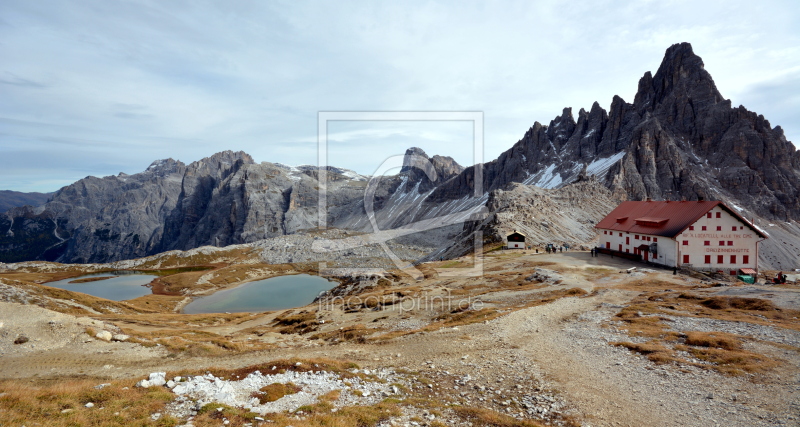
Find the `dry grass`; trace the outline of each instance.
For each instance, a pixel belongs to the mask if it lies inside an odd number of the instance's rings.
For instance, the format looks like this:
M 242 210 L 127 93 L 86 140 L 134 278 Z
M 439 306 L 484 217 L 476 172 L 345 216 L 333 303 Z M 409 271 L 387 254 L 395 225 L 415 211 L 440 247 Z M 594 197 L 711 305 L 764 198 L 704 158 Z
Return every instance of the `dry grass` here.
M 755 298 L 725 297 L 716 296 L 702 301 L 701 304 L 709 308 L 717 310 L 732 309 L 751 311 L 774 312 L 780 311 L 771 301 L 762 299 Z
M 263 387 L 258 391 L 253 393 L 251 396 L 257 398 L 262 405 L 269 402 L 273 402 L 285 396 L 298 393 L 302 390 L 302 388 L 290 382 L 285 384 L 281 383 L 274 383 Z
M 177 419 L 167 416 L 155 421 L 150 418 L 151 414 L 158 412 L 164 414 L 165 404 L 173 399 L 173 394 L 165 388 L 155 388 L 143 389 L 134 387 L 133 381 L 116 381 L 100 390 L 93 388 L 98 384 L 98 380 L 70 380 L 54 384 L 37 386 L 15 381 L 0 381 L 0 412 L 4 425 L 39 425 L 58 427 L 127 425 L 146 426 L 173 426 L 177 424 Z M 95 404 L 93 408 L 84 407 L 89 402 Z
M 675 351 L 674 350 L 663 345 L 656 341 L 650 341 L 645 343 L 617 342 L 612 343 L 612 345 L 624 347 L 637 353 L 647 356 L 648 359 L 657 364 L 662 364 L 680 361 L 675 355 Z
M 236 369 L 211 368 L 209 371 L 218 378 L 231 379 L 236 379 L 243 378 L 252 373 L 258 371 L 265 375 L 270 375 L 292 371 L 297 372 L 324 371 L 336 373 L 345 378 L 349 378 L 355 375 L 350 373 L 350 370 L 360 368 L 357 364 L 347 361 L 324 358 L 305 359 L 295 358 L 289 359 L 280 359 Z M 190 375 L 191 371 L 182 371 L 175 375 Z
M 544 425 L 538 422 L 531 420 L 518 420 L 514 418 L 489 409 L 476 407 L 457 407 L 453 410 L 459 417 L 469 422 L 474 426 L 479 427 L 543 427 Z M 578 424 L 569 423 L 564 426 L 578 426 Z
M 150 417 L 155 413 L 167 414 L 165 405 L 175 397 L 168 389 L 160 387 L 143 389 L 132 386 L 135 380 L 116 381 L 100 390 L 94 388 L 98 380 L 87 379 L 63 381 L 39 386 L 17 381 L 0 381 L 0 409 L 4 424 L 15 425 L 44 425 L 58 427 L 127 425 L 172 427 L 184 422 L 165 415 L 156 421 Z M 374 405 L 345 406 L 332 410 L 342 391 L 334 390 L 320 397 L 317 403 L 301 407 L 293 413 L 270 413 L 262 416 L 269 425 L 304 427 L 336 427 L 375 426 L 402 415 L 404 408 L 429 409 L 440 418 L 445 407 L 439 399 L 429 395 L 410 395 L 402 401 L 389 398 Z M 291 371 L 303 372 L 320 370 L 335 372 L 345 379 L 355 377 L 350 371 L 358 366 L 350 362 L 326 359 L 285 359 L 234 370 L 212 369 L 208 371 L 219 378 L 240 379 L 255 371 L 270 374 Z M 220 426 L 226 418 L 229 426 L 259 425 L 254 418 L 260 415 L 246 409 L 215 403 L 209 403 L 200 408 L 192 422 L 195 427 Z M 521 421 L 489 409 L 453 407 L 451 415 L 474 426 L 521 427 L 544 427 L 541 423 L 528 420 Z M 299 391 L 299 387 L 288 384 L 271 384 L 254 394 L 263 404 Z M 197 371 L 168 372 L 167 377 L 197 375 Z M 559 425 L 574 427 L 579 425 L 567 417 Z M 430 426 L 444 426 L 443 421 L 437 420 Z M 87 402 L 94 402 L 95 408 L 85 408 Z
M 362 324 L 351 325 L 340 329 L 316 334 L 310 337 L 310 339 L 319 340 L 324 340 L 333 343 L 346 342 L 353 341 L 351 342 L 363 343 L 367 342 L 367 336 L 382 330 L 379 328 L 368 328 Z
M 257 341 L 242 341 L 205 331 L 191 330 L 177 330 L 164 329 L 150 332 L 124 331 L 131 336 L 130 342 L 138 343 L 148 347 L 163 345 L 169 352 L 169 357 L 200 356 L 207 357 L 228 355 L 232 353 L 239 353 L 264 350 L 272 348 L 272 345 Z
M 428 325 L 414 330 L 394 331 L 372 338 L 373 341 L 384 341 L 411 334 L 422 332 L 431 332 L 446 327 L 454 327 L 489 321 L 508 313 L 494 308 L 485 308 L 475 309 L 471 306 L 463 306 L 457 305 L 456 309 L 433 318 Z M 516 304 L 508 308 L 512 311 L 528 308 L 553 302 L 561 298 L 568 297 L 583 296 L 587 294 L 582 288 L 570 288 L 534 294 L 518 300 Z M 369 332 L 376 332 L 376 329 Z
M 710 297 L 690 292 L 667 291 L 676 286 L 667 282 L 655 283 L 634 283 L 627 286 L 641 286 L 645 291 L 617 314 L 616 318 L 622 322 L 629 335 L 650 339 L 644 343 L 614 343 L 646 356 L 655 363 L 670 363 L 674 362 L 715 370 L 724 374 L 735 375 L 766 371 L 778 365 L 772 358 L 742 349 L 746 337 L 720 332 L 702 332 L 690 331 L 683 334 L 669 330 L 667 314 L 776 326 L 799 330 L 798 311 L 780 309 L 767 299 L 715 296 Z M 689 358 L 697 359 L 708 363 L 694 363 Z M 703 288 L 694 286 L 694 291 Z M 679 354 L 676 350 L 688 353 Z
M 273 324 L 278 327 L 281 334 L 306 334 L 317 330 L 319 326 L 319 323 L 316 318 L 316 313 L 304 310 L 295 314 L 292 309 L 278 316 L 273 320 Z
M 721 332 L 686 332 L 685 344 L 693 346 L 716 348 L 727 350 L 739 350 L 742 345 L 741 338 L 735 335 Z

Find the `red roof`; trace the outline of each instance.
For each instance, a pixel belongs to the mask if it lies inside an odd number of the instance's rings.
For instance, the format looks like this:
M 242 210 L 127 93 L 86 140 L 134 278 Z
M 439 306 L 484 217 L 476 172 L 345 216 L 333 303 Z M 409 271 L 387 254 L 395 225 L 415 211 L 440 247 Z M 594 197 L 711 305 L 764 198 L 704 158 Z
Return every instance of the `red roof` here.
M 597 224 L 595 228 L 634 233 L 670 237 L 674 237 L 694 223 L 714 207 L 719 206 L 735 217 L 763 238 L 768 238 L 765 234 L 736 212 L 720 201 L 627 201 L 622 203 Z
M 748 268 L 743 268 L 739 270 L 744 274 L 749 275 L 753 275 L 753 276 L 757 275 L 757 272 L 755 270 Z

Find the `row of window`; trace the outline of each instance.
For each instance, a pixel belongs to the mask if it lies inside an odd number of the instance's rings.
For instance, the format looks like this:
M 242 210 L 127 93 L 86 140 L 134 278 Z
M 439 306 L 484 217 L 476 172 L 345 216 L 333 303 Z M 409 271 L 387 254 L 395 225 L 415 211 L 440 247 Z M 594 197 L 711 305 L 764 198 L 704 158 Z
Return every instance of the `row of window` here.
M 683 240 L 682 243 L 683 246 L 687 246 L 689 245 L 689 241 L 687 240 Z M 726 246 L 726 241 L 719 241 L 719 246 Z M 710 241 L 704 241 L 704 246 L 710 246 Z M 733 241 L 727 241 L 727 246 L 733 246 Z
M 651 237 L 649 236 L 643 236 L 645 235 L 641 236 L 641 240 L 650 241 L 651 241 Z M 613 235 L 614 233 L 610 231 L 604 230 L 604 234 L 607 235 Z M 658 238 L 656 237 L 652 237 L 652 241 L 654 242 L 658 242 Z M 640 236 L 635 234 L 634 239 L 639 240 Z M 619 233 L 619 237 L 622 237 L 622 233 Z M 630 243 L 626 241 L 626 245 Z
M 732 230 L 730 231 L 737 231 L 743 229 L 743 226 L 732 226 Z M 707 226 L 701 226 L 701 231 L 707 231 Z M 722 226 L 716 226 L 716 231 L 722 231 Z M 689 229 L 690 231 L 694 231 L 694 226 L 690 226 Z
M 712 256 L 710 255 L 704 255 L 704 264 L 711 264 Z M 724 264 L 724 255 L 717 255 L 717 259 L 716 264 Z M 730 260 L 729 264 L 737 264 L 737 255 L 730 255 Z M 683 264 L 690 264 L 690 255 L 683 255 Z M 749 255 L 742 255 L 742 264 L 749 264 Z

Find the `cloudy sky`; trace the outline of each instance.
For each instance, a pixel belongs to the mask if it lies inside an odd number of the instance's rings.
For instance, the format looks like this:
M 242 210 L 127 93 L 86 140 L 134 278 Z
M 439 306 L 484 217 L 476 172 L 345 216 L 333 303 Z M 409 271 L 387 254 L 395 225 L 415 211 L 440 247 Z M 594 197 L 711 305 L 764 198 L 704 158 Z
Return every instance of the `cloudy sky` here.
M 167 1 L 55 1 L 3 0 L 0 4 L 0 189 L 51 192 L 82 177 L 141 172 L 154 160 L 171 157 L 188 163 L 222 150 L 244 150 L 258 161 L 316 165 L 318 111 L 483 111 L 485 122 L 485 158 L 489 161 L 516 142 L 535 121 L 547 123 L 567 106 L 588 109 L 595 100 L 607 109 L 615 93 L 631 103 L 641 74 L 656 70 L 667 47 L 678 42 L 690 41 L 724 96 L 782 126 L 790 140 L 800 143 L 800 8 L 795 0 L 736 1 L 598 1 L 587 4 L 558 1 L 447 2 Z M 387 156 L 400 154 L 409 146 L 420 146 L 430 154 L 450 155 L 463 164 L 472 164 L 472 127 L 466 122 L 340 122 L 329 126 L 329 163 L 370 174 Z

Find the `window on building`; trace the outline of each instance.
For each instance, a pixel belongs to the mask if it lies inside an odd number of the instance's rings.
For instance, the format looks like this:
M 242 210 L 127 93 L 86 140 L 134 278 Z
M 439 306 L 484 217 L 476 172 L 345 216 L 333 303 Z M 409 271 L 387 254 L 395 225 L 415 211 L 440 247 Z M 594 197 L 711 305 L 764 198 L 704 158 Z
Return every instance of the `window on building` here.
M 712 213 L 710 212 L 707 213 L 707 218 L 711 218 L 712 217 Z
M 718 226 L 716 227 L 717 231 L 721 231 L 722 229 L 722 227 L 720 226 Z
M 683 263 L 686 264 L 690 263 L 690 256 L 688 255 L 683 255 Z
M 604 235 L 608 234 L 607 233 L 606 229 L 605 231 L 604 229 Z
M 736 264 L 736 257 L 737 259 L 736 255 L 730 255 L 730 263 L 732 264 Z
M 694 230 L 694 226 L 689 226 L 689 230 L 692 231 Z
M 622 252 L 622 244 L 619 244 L 618 247 L 619 252 Z
M 651 237 L 649 236 L 647 236 L 646 241 L 650 241 L 651 239 Z
M 721 212 L 716 212 L 716 218 L 721 218 Z
M 624 244 L 629 245 L 630 243 L 630 237 L 628 236 L 626 236 L 626 243 Z
M 711 262 L 711 255 L 705 255 L 705 257 L 704 261 L 706 264 L 710 264 Z
M 619 233 L 619 237 L 622 237 L 622 233 Z
M 745 264 L 749 264 L 749 256 L 747 255 L 743 255 L 743 258 L 742 263 Z
M 710 241 L 704 241 L 704 246 L 710 246 Z
M 653 242 L 657 242 L 659 240 L 655 237 L 653 237 Z
M 719 241 L 719 246 L 725 246 L 725 241 Z
M 626 249 L 626 253 L 630 253 L 630 249 Z
M 635 235 L 634 238 L 636 240 L 640 239 L 639 238 L 639 235 Z
M 723 264 L 724 262 L 724 256 L 722 255 L 718 255 L 717 258 L 717 263 L 719 264 Z
M 706 226 L 702 226 L 702 231 L 706 231 L 707 229 L 707 227 Z
M 689 242 L 688 240 L 683 240 L 682 244 L 685 246 L 688 246 Z
M 732 229 L 732 231 L 737 231 L 737 227 L 735 226 L 733 226 Z
M 727 244 L 729 246 L 733 246 L 733 241 L 728 241 Z
M 736 270 L 730 270 L 730 274 L 731 276 L 735 276 L 736 274 Z

